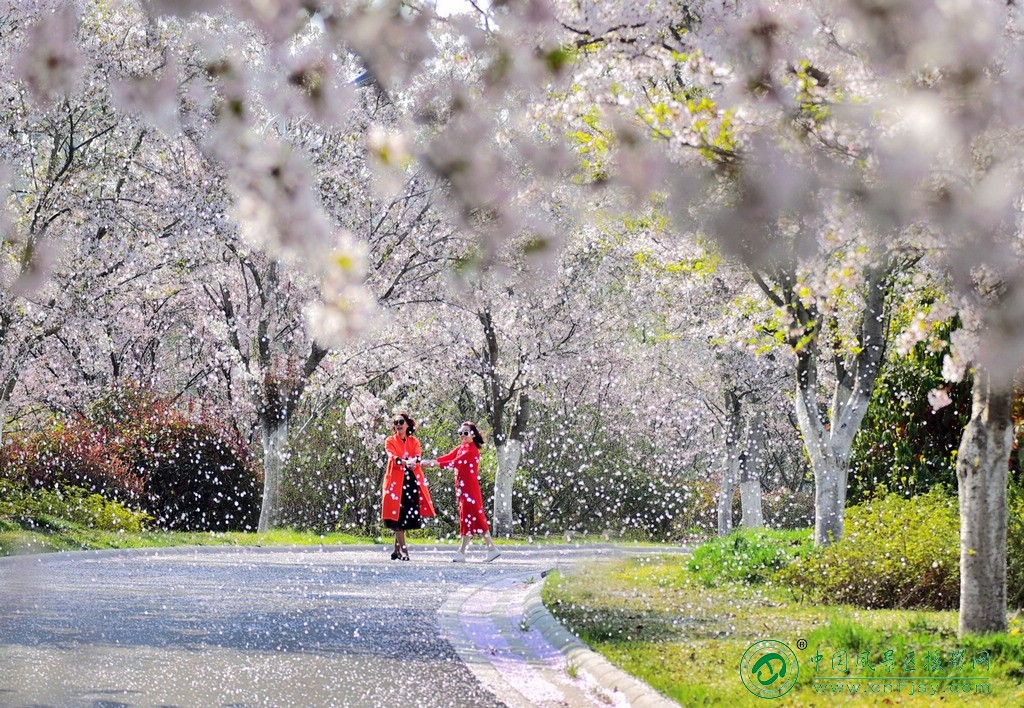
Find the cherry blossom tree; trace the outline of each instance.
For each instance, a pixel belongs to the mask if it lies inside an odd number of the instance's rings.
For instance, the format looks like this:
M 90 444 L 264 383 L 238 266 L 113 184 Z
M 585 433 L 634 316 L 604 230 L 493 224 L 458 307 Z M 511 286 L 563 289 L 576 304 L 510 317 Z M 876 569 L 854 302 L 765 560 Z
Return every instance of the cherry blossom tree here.
M 881 300 L 893 252 L 870 244 L 900 243 L 943 264 L 975 313 L 976 337 L 989 340 L 973 357 L 964 345 L 951 352 L 951 375 L 971 361 L 980 375 L 972 416 L 958 457 L 962 521 L 961 632 L 1005 629 L 1005 572 L 1006 462 L 1010 437 L 1007 401 L 1020 357 L 1018 328 L 1011 326 L 1018 258 L 1013 245 L 1019 222 L 1016 124 L 1019 72 L 1013 69 L 1020 50 L 1016 6 L 909 0 L 884 6 L 875 3 L 695 4 L 684 14 L 664 3 L 640 9 L 581 3 L 565 13 L 563 24 L 579 46 L 615 45 L 619 63 L 591 62 L 606 84 L 621 80 L 625 66 L 654 80 L 632 95 L 606 92 L 638 113 L 677 164 L 711 166 L 711 180 L 695 186 L 693 169 L 674 178 L 681 214 L 698 219 L 733 254 L 757 255 L 756 268 L 789 253 L 777 236 L 796 238 L 803 264 L 843 243 L 844 258 L 869 253 L 862 269 L 865 303 Z M 877 321 L 866 316 L 851 372 L 862 372 L 842 387 L 851 392 L 868 385 L 876 364 L 861 355 L 863 346 L 878 341 Z M 797 325 L 796 338 L 813 333 L 815 292 L 796 292 L 798 301 L 772 289 Z M 829 475 L 823 492 L 828 506 L 835 510 L 843 484 Z M 809 452 L 823 460 L 834 453 L 821 435 L 809 437 Z M 799 269 L 786 268 L 776 286 L 800 288 Z M 859 405 L 833 422 L 846 424 L 839 437 L 850 436 Z M 814 379 L 813 356 L 808 351 L 800 374 L 806 382 Z M 834 521 L 816 526 L 837 536 L 842 527 Z M 802 418 L 813 423 L 815 411 L 806 399 Z M 627 174 L 632 184 L 653 172 Z
M 157 347 L 174 340 L 166 320 L 143 319 L 133 332 L 116 319 L 139 293 L 157 311 L 193 321 L 193 327 L 182 335 L 191 373 L 181 384 L 208 393 L 218 389 L 236 419 L 256 416 L 263 441 L 267 486 L 262 528 L 270 524 L 288 423 L 303 389 L 328 353 L 325 344 L 359 327 L 372 306 L 373 296 L 363 285 L 365 249 L 376 259 L 370 266 L 382 300 L 414 299 L 413 290 L 445 266 L 444 243 L 452 232 L 430 206 L 440 194 L 436 180 L 413 172 L 403 192 L 382 202 L 371 193 L 367 153 L 369 124 L 394 124 L 393 99 L 378 90 L 361 105 L 347 79 L 355 74 L 351 60 L 339 63 L 314 46 L 319 33 L 308 21 L 282 35 L 264 22 L 255 33 L 212 18 L 204 29 L 217 44 L 194 40 L 196 27 L 169 21 L 155 25 L 129 3 L 104 19 L 107 29 L 120 28 L 119 48 L 89 44 L 100 18 L 92 7 L 59 2 L 41 9 L 38 20 L 17 15 L 9 40 L 19 78 L 38 102 L 69 97 L 48 119 L 54 148 L 34 186 L 38 196 L 22 239 L 5 242 L 24 247 L 18 278 L 42 267 L 38 254 L 47 236 L 81 204 L 96 205 L 73 222 L 81 227 L 85 215 L 97 222 L 95 237 L 83 241 L 80 256 L 96 267 L 69 271 L 81 284 L 55 276 L 45 286 L 68 297 L 42 300 L 54 323 L 68 323 L 62 312 L 82 315 L 67 337 L 38 317 L 35 325 L 9 323 L 4 330 L 25 333 L 20 355 L 4 358 L 14 372 L 22 371 L 26 353 L 55 336 L 42 372 L 71 360 L 86 385 L 118 378 L 128 349 L 155 362 Z M 273 47 L 290 36 L 304 51 L 277 55 Z M 367 246 L 358 247 L 338 223 L 361 230 Z M 119 284 L 121 291 L 98 292 L 98 273 Z M 36 152 L 22 150 L 23 163 L 36 167 Z M 305 334 L 304 308 L 308 311 L 316 338 Z M 138 115 L 158 125 L 157 132 L 125 114 Z M 114 220 L 134 238 L 111 232 Z M 285 70 L 283 75 L 260 74 L 271 66 Z M 16 379 L 13 372 L 3 389 L 10 393 Z M 61 266 L 77 260 L 64 251 Z M 315 267 L 294 266 L 300 257 Z M 163 360 L 164 371 L 177 368 Z
M 459 315 L 460 331 L 451 333 L 452 343 L 459 347 L 459 369 L 473 372 L 478 384 L 466 389 L 471 398 L 482 401 L 497 456 L 493 515 L 496 533 L 508 535 L 513 532 L 513 485 L 521 459 L 535 397 L 544 398 L 541 392 L 570 368 L 567 363 L 587 347 L 583 342 L 593 332 L 599 312 L 581 307 L 580 282 L 591 278 L 600 261 L 598 254 L 569 246 L 558 258 L 557 266 L 546 265 L 547 275 L 543 286 L 534 282 L 526 255 L 517 247 L 500 256 L 499 262 L 508 268 L 490 268 L 473 277 L 469 289 L 460 294 L 457 290 L 449 296 L 449 306 Z
M 8 252 L 0 321 L 5 366 L 20 366 L 59 328 L 58 293 L 18 294 L 46 271 L 43 246 L 110 231 L 94 198 L 125 206 L 133 145 L 148 146 L 146 129 L 123 118 L 134 110 L 149 124 L 186 134 L 224 182 L 215 192 L 231 225 L 217 232 L 263 252 L 268 275 L 281 263 L 304 265 L 293 282 L 318 292 L 304 341 L 326 349 L 344 342 L 368 322 L 375 300 L 366 289 L 365 245 L 340 225 L 346 205 L 324 198 L 315 147 L 364 138 L 342 127 L 359 99 L 352 68 L 404 111 L 368 141 L 383 164 L 425 170 L 452 223 L 476 240 L 482 272 L 498 263 L 516 238 L 557 245 L 564 219 L 551 220 L 550 180 L 564 178 L 570 149 L 554 138 L 570 121 L 597 147 L 575 186 L 668 198 L 680 232 L 711 236 L 745 265 L 778 311 L 777 330 L 797 360 L 796 412 L 817 479 L 816 538 L 820 544 L 841 538 L 846 460 L 881 359 L 889 282 L 905 261 L 923 256 L 947 272 L 971 325 L 950 351 L 949 377 L 975 368 L 974 410 L 958 458 L 962 523 L 962 632 L 1005 629 L 1006 460 L 1012 439 L 1008 403 L 1021 358 L 1019 224 L 1019 29 L 1016 4 L 922 0 L 782 3 L 658 2 L 642 5 L 585 1 L 500 3 L 466 16 L 439 19 L 426 4 L 396 1 L 344 4 L 290 0 L 162 0 L 106 10 L 90 3 L 55 0 L 48 3 L 7 2 L 0 11 L 7 110 L 24 141 L 4 139 L 2 158 L 18 199 L 8 199 L 4 244 Z M 829 414 L 818 410 L 827 348 L 834 378 Z M 113 169 L 81 173 L 91 155 L 119 153 Z M 107 108 L 103 86 L 120 85 L 121 113 Z M 413 258 L 433 277 L 441 263 Z M 8 374 L 0 384 L 0 402 L 14 389 Z M 259 305 L 275 308 L 275 293 Z M 218 225 L 220 213 L 200 223 Z
M 0 304 L 0 344 L 5 350 L 3 380 L 0 390 L 0 429 L 6 424 L 8 403 L 46 404 L 66 410 L 81 406 L 83 390 L 105 386 L 124 374 L 144 378 L 155 368 L 160 339 L 169 333 L 174 295 L 161 284 L 158 272 L 167 265 L 166 253 L 180 219 L 180 183 L 174 184 L 174 150 L 157 130 L 120 112 L 106 79 L 111 67 L 153 59 L 151 54 L 127 49 L 107 35 L 76 49 L 71 43 L 76 35 L 94 32 L 96 17 L 87 15 L 80 23 L 69 6 L 57 4 L 58 13 L 44 5 L 26 4 L 7 7 L 0 44 L 6 56 L 21 56 L 20 61 L 7 61 L 3 115 L 8 129 L 1 148 L 12 182 L 9 222 L 2 244 L 5 262 Z M 49 46 L 53 40 L 68 42 L 67 46 Z M 137 366 L 148 359 L 147 372 Z
M 971 359 L 962 350 L 950 354 L 961 362 L 975 361 L 976 379 L 971 423 L 966 427 L 957 460 L 961 515 L 961 633 L 1005 630 L 1005 542 L 1007 465 L 1012 428 L 1009 410 L 1014 375 L 1021 362 L 1018 330 L 1010 323 L 1019 259 L 1013 246 L 1019 225 L 1019 142 L 1013 139 L 1018 76 L 1009 68 L 1020 51 L 1016 7 L 966 3 L 955 6 L 913 0 L 882 10 L 868 3 L 822 4 L 813 26 L 779 14 L 754 16 L 747 27 L 765 29 L 776 21 L 742 71 L 744 77 L 760 76 L 770 99 L 783 106 L 786 89 L 779 72 L 785 66 L 804 66 L 818 104 L 835 114 L 827 145 L 844 144 L 869 161 L 840 161 L 814 176 L 814 182 L 841 186 L 841 193 L 880 231 L 901 236 L 944 265 L 975 314 L 977 336 L 988 341 Z M 864 107 L 844 108 L 841 101 L 825 98 L 832 80 L 848 81 Z M 950 376 L 959 373 L 951 361 Z M 801 65 L 798 53 L 811 63 Z
M 835 138 L 804 89 L 798 89 L 798 100 L 772 113 L 772 107 L 752 106 L 749 123 L 739 121 L 736 111 L 720 107 L 721 88 L 730 78 L 731 47 L 706 46 L 706 26 L 715 21 L 714 8 L 707 18 L 695 11 L 681 19 L 662 7 L 651 13 L 621 12 L 582 3 L 564 16 L 563 24 L 578 46 L 607 45 L 608 60 L 585 57 L 580 64 L 596 69 L 611 65 L 616 73 L 604 72 L 586 77 L 600 90 L 591 94 L 608 114 L 604 121 L 612 140 L 622 144 L 615 165 L 653 158 L 634 146 L 646 134 L 665 145 L 683 201 L 676 210 L 685 226 L 719 236 L 726 252 L 742 261 L 777 313 L 778 330 L 795 355 L 797 378 L 796 411 L 816 480 L 816 540 L 823 544 L 841 538 L 849 451 L 866 409 L 884 350 L 885 305 L 892 273 L 903 262 L 873 241 L 844 209 L 812 211 L 812 204 L 828 204 L 836 192 L 825 184 L 818 188 L 802 175 L 821 172 L 823 161 L 851 161 L 857 149 Z M 787 152 L 766 150 L 775 162 L 758 159 L 758 132 L 768 120 L 803 130 L 805 139 Z M 824 335 L 833 355 L 836 382 L 828 419 L 819 414 L 819 337 Z M 841 284 L 848 289 L 838 297 L 861 302 L 860 317 L 840 316 L 829 298 Z M 708 197 L 698 199 L 690 184 L 692 168 L 702 168 L 711 181 Z M 622 180 L 641 183 L 671 168 L 663 164 L 661 168 L 623 174 Z M 749 220 L 747 210 L 769 208 L 776 219 Z M 623 103 L 639 118 L 631 128 L 615 104 Z M 725 21 L 741 21 L 742 11 L 725 10 Z M 727 480 L 735 476 L 738 454 L 728 464 Z M 813 84 L 813 66 L 798 83 Z M 860 275 L 845 284 L 840 279 L 852 271 Z M 736 400 L 729 407 L 736 428 Z M 848 294 L 862 286 L 864 297 Z M 853 355 L 842 354 L 845 339 Z M 788 190 L 782 194 L 767 193 L 772 188 Z
M 789 377 L 784 367 L 791 366 L 789 359 L 776 353 L 777 343 L 771 333 L 772 312 L 763 306 L 758 288 L 742 264 L 726 259 L 712 243 L 673 238 L 670 233 L 632 234 L 629 242 L 634 251 L 642 287 L 650 288 L 655 297 L 645 301 L 645 310 L 662 319 L 658 327 L 687 345 L 674 364 L 677 374 L 695 394 L 702 407 L 715 418 L 720 437 L 715 447 L 721 451 L 712 473 L 719 482 L 718 509 L 718 532 L 724 536 L 733 530 L 733 500 L 739 488 L 744 526 L 763 526 L 761 494 L 767 463 L 763 433 L 769 408 L 773 431 L 778 431 L 777 422 L 782 421 L 784 430 L 789 423 L 780 405 L 789 401 L 778 393 Z M 775 445 L 781 447 L 787 435 L 775 436 Z
M 206 338 L 220 342 L 227 355 L 221 359 L 220 373 L 226 396 L 237 412 L 249 410 L 258 422 L 264 455 L 265 486 L 260 529 L 274 526 L 281 478 L 288 453 L 288 437 L 306 389 L 318 375 L 341 377 L 337 382 L 342 388 L 352 378 L 339 369 L 346 357 L 333 355 L 306 327 L 307 317 L 319 307 L 320 294 L 315 280 L 309 278 L 304 269 L 248 248 L 237 236 L 221 235 L 222 261 L 203 271 L 207 310 L 217 315 L 206 331 Z M 381 199 L 371 194 L 368 160 L 359 142 L 356 150 L 337 150 L 338 142 L 326 138 L 316 152 L 316 172 L 325 184 L 337 184 L 332 173 L 341 166 L 350 175 L 354 164 L 363 164 L 362 179 L 348 185 L 343 198 L 336 193 L 325 195 L 325 205 L 337 204 L 337 217 L 356 233 L 365 234 L 367 293 L 381 308 L 393 308 L 392 318 L 400 320 L 405 316 L 400 311 L 411 303 L 431 302 L 431 282 L 450 261 L 449 246 L 454 230 L 439 219 L 433 206 L 434 192 L 416 173 L 410 175 L 400 195 Z

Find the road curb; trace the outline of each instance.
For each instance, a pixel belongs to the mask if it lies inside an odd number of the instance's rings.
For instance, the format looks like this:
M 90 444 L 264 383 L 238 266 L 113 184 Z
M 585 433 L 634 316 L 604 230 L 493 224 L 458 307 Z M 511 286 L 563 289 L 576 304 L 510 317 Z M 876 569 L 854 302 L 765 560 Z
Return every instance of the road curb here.
M 679 704 L 662 695 L 649 685 L 625 672 L 591 649 L 563 626 L 544 606 L 541 597 L 542 582 L 530 589 L 523 607 L 524 622 L 530 627 L 537 629 L 548 642 L 566 656 L 567 661 L 578 670 L 587 672 L 593 681 L 609 692 L 622 694 L 631 706 L 656 708 L 678 708 Z
M 440 629 L 462 661 L 493 694 L 510 707 L 587 705 L 646 708 L 678 708 L 678 704 L 659 693 L 646 683 L 628 674 L 592 650 L 566 629 L 542 604 L 541 590 L 547 571 L 524 576 L 510 576 L 482 586 L 465 586 L 452 593 L 437 613 Z M 524 674 L 516 669 L 531 665 L 541 684 L 555 687 L 563 696 L 554 700 L 546 700 L 520 682 Z
M 451 594 L 447 600 L 438 610 L 439 627 L 444 637 L 451 645 L 461 660 L 480 682 L 495 694 L 509 708 L 532 708 L 532 704 L 514 688 L 489 660 L 483 647 L 479 646 L 466 634 L 463 624 L 466 619 L 465 608 L 466 604 L 475 593 L 485 590 L 493 584 L 489 584 L 482 587 L 470 585 L 465 586 Z

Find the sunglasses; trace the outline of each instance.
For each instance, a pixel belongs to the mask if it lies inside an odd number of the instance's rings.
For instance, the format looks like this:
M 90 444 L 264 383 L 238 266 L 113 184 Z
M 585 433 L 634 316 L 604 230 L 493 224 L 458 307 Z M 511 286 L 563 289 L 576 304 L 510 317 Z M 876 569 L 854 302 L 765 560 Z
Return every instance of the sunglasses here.
M 403 419 L 397 419 L 399 420 L 394 420 L 393 423 L 396 426 L 401 426 L 406 424 L 406 421 Z
M 468 430 L 459 430 L 458 433 L 461 436 L 468 436 L 473 435 L 472 431 Z

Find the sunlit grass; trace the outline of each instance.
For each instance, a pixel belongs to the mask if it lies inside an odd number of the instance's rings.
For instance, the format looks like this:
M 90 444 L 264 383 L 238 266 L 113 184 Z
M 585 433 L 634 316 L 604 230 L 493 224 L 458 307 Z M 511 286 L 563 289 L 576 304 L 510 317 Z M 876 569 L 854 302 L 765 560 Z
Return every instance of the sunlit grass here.
M 321 546 L 345 544 L 390 544 L 394 541 L 391 533 L 364 535 L 336 532 L 320 534 L 313 532 L 288 529 L 275 529 L 265 533 L 221 532 L 193 532 L 145 531 L 141 533 L 123 533 L 97 530 L 62 520 L 55 519 L 45 527 L 26 529 L 0 518 L 0 556 L 79 550 L 146 548 L 160 548 L 180 546 Z M 600 535 L 551 535 L 544 536 L 517 536 L 493 539 L 500 545 L 544 545 L 563 544 L 586 545 L 612 543 L 655 549 L 667 545 Z M 439 538 L 430 528 L 409 532 L 410 543 L 418 544 L 457 544 L 459 538 Z M 483 540 L 474 540 L 474 547 L 483 547 Z
M 528 534 L 517 534 L 509 536 L 495 535 L 491 539 L 498 545 L 536 546 L 555 545 L 580 546 L 602 544 L 610 544 L 640 548 L 661 549 L 668 547 L 677 548 L 681 544 L 676 541 L 656 541 L 606 533 L 600 534 L 582 534 L 574 532 L 562 533 Z M 422 529 L 407 531 L 406 535 L 412 544 L 444 544 L 451 545 L 460 543 L 460 536 L 449 533 L 440 535 L 435 528 L 428 527 Z M 370 539 L 375 542 L 389 544 L 393 542 L 394 536 L 393 531 L 385 530 Z M 471 545 L 476 548 L 484 547 L 485 543 L 481 536 L 473 536 Z
M 676 541 L 656 541 L 632 537 L 606 534 L 552 534 L 516 535 L 509 537 L 496 537 L 494 542 L 499 544 L 504 543 L 522 545 L 578 545 L 611 544 L 656 549 L 671 546 L 675 547 L 681 545 Z
M 62 551 L 140 548 L 163 548 L 179 546 L 315 546 L 343 544 L 374 543 L 375 538 L 343 533 L 320 534 L 283 529 L 277 529 L 264 533 L 222 532 L 186 532 L 148 531 L 140 533 L 121 533 L 97 530 L 65 523 L 57 528 L 27 530 L 8 524 L 0 528 L 0 555 L 8 555 Z
M 752 586 L 736 583 L 710 588 L 689 568 L 685 557 L 653 556 L 592 564 L 574 571 L 572 575 L 552 573 L 543 589 L 544 604 L 589 645 L 628 672 L 639 677 L 683 705 L 765 706 L 766 701 L 748 692 L 739 679 L 739 661 L 745 650 L 756 641 L 775 638 L 794 649 L 801 665 L 799 682 L 788 694 L 770 703 L 785 706 L 820 706 L 851 702 L 872 705 L 948 705 L 951 701 L 986 706 L 1024 705 L 1024 621 L 1011 620 L 1011 633 L 989 637 L 956 638 L 956 612 L 873 610 L 801 604 L 784 589 L 773 585 Z M 910 675 L 927 678 L 926 685 L 946 685 L 932 677 L 981 675 L 988 678 L 990 695 L 910 695 L 906 683 L 901 693 L 824 696 L 815 692 L 812 679 L 831 675 L 830 659 L 836 651 L 849 651 L 851 668 L 857 651 L 868 650 L 876 667 L 888 648 L 902 661 L 908 650 L 915 650 L 919 668 Z M 940 650 L 946 658 L 956 649 L 966 650 L 967 671 L 925 671 L 924 654 Z M 983 650 L 990 652 L 991 668 L 979 675 L 970 672 L 970 658 Z M 855 666 L 846 676 L 865 677 Z M 817 674 L 812 657 L 822 655 Z M 887 673 L 880 668 L 877 683 L 883 683 Z M 796 648 L 800 639 L 807 640 L 806 650 Z

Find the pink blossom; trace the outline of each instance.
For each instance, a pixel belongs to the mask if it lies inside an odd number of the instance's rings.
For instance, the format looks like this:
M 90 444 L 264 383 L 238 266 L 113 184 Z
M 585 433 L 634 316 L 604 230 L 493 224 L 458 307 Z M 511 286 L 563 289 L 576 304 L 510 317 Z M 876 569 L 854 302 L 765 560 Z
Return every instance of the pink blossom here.
M 123 79 L 114 83 L 112 90 L 116 102 L 125 112 L 141 114 L 168 135 L 175 135 L 180 132 L 178 87 L 180 79 L 176 61 L 171 57 L 158 76 L 140 76 Z
M 57 10 L 46 13 L 28 29 L 21 53 L 16 62 L 16 77 L 24 82 L 33 98 L 40 104 L 48 104 L 60 96 L 71 92 L 77 87 L 82 71 L 82 59 L 76 40 L 80 22 L 72 5 L 67 5 Z
M 933 411 L 937 411 L 951 404 L 953 402 L 945 388 L 938 388 L 930 390 L 927 396 L 929 405 L 932 407 Z

